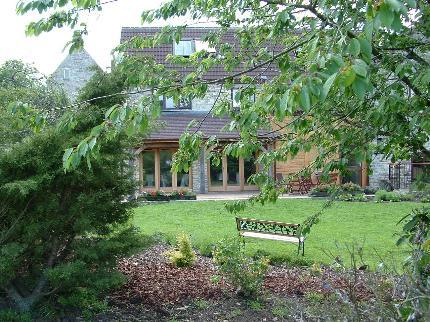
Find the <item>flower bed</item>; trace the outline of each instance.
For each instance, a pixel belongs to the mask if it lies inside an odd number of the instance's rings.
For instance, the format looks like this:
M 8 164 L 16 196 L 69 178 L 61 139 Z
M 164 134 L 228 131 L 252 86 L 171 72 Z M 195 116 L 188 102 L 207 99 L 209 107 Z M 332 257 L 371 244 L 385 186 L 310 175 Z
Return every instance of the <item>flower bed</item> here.
M 196 200 L 196 196 L 193 192 L 185 191 L 175 191 L 171 193 L 166 193 L 162 191 L 153 191 L 151 192 L 142 192 L 138 197 L 139 200 L 148 201 L 160 201 L 181 200 Z

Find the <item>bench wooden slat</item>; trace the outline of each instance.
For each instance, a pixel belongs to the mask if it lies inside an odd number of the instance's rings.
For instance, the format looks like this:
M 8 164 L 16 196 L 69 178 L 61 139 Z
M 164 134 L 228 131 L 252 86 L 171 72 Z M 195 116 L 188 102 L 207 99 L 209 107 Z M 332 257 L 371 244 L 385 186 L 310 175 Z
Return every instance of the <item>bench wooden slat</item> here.
M 241 232 L 240 235 L 244 237 L 248 237 L 266 239 L 273 240 L 284 241 L 298 244 L 300 241 L 300 239 L 296 237 L 290 236 L 273 235 L 273 234 L 262 233 L 246 231 L 245 232 Z

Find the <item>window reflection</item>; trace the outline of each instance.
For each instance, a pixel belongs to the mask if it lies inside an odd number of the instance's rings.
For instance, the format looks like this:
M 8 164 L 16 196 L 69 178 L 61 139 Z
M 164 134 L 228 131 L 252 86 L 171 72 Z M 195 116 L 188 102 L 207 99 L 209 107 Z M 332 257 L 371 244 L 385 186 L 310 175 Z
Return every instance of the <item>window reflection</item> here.
M 149 151 L 144 153 L 142 157 L 143 161 L 143 181 L 142 183 L 144 187 L 154 187 L 155 185 L 155 155 L 154 151 Z
M 210 164 L 210 181 L 212 186 L 222 186 L 223 184 L 223 178 L 222 163 L 221 161 L 218 165 Z
M 227 184 L 230 185 L 239 185 L 240 183 L 239 164 L 239 159 L 231 156 L 227 156 Z
M 171 151 L 161 150 L 160 153 L 160 187 L 172 187 L 172 175 L 171 171 L 172 159 L 172 153 Z

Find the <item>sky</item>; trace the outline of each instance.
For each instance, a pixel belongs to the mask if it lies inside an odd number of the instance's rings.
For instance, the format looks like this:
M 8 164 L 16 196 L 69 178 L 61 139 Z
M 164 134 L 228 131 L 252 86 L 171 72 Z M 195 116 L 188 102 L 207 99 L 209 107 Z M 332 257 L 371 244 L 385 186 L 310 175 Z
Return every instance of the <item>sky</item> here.
M 67 55 L 67 50 L 63 51 L 64 46 L 71 38 L 72 31 L 65 28 L 54 30 L 36 37 L 26 37 L 25 32 L 25 26 L 31 21 L 40 18 L 36 13 L 23 16 L 16 15 L 15 7 L 18 0 L 2 0 L 0 12 L 0 64 L 10 59 L 20 59 L 27 63 L 33 64 L 39 71 L 46 75 L 50 75 Z M 102 11 L 84 15 L 83 20 L 87 22 L 89 34 L 86 39 L 85 48 L 101 67 L 105 69 L 110 66 L 111 58 L 110 54 L 112 49 L 119 44 L 121 27 L 126 26 L 131 27 L 140 25 L 140 13 L 146 9 L 153 9 L 159 6 L 162 0 L 121 0 L 105 5 Z

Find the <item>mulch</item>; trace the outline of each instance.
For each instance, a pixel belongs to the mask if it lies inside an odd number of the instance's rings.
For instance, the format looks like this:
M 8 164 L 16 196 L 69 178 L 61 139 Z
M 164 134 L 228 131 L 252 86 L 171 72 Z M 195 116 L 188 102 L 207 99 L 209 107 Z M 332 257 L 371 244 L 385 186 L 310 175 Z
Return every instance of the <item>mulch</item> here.
M 210 258 L 198 255 L 196 263 L 192 267 L 184 268 L 176 268 L 167 261 L 165 254 L 170 248 L 166 245 L 160 244 L 132 257 L 122 260 L 119 264 L 119 269 L 127 278 L 128 282 L 108 297 L 113 304 L 122 306 L 140 304 L 160 307 L 178 304 L 197 299 L 216 299 L 226 295 L 235 293 L 232 287 L 223 278 L 214 283 L 213 276 L 219 276 L 217 269 Z M 351 277 L 348 272 L 339 272 L 329 268 L 324 268 L 318 273 L 313 272 L 308 268 L 295 267 L 271 266 L 264 283 L 264 289 L 275 294 L 301 297 L 310 292 L 321 294 L 325 296 L 335 293 L 346 296 L 351 293 Z M 354 293 L 358 300 L 366 300 L 373 297 L 373 291 L 366 286 L 366 272 L 358 271 L 355 276 Z
M 142 253 L 123 260 L 119 264 L 119 270 L 127 277 L 128 281 L 123 287 L 110 296 L 110 300 L 116 304 L 120 303 L 145 304 L 157 306 L 180 303 L 192 299 L 199 299 L 219 298 L 225 291 L 230 289 L 227 283 L 222 279 L 217 283 L 213 283 L 212 277 L 218 273 L 210 258 L 199 256 L 197 261 L 192 267 L 180 268 L 175 267 L 168 262 L 164 254 L 170 249 L 164 245 L 157 245 Z

